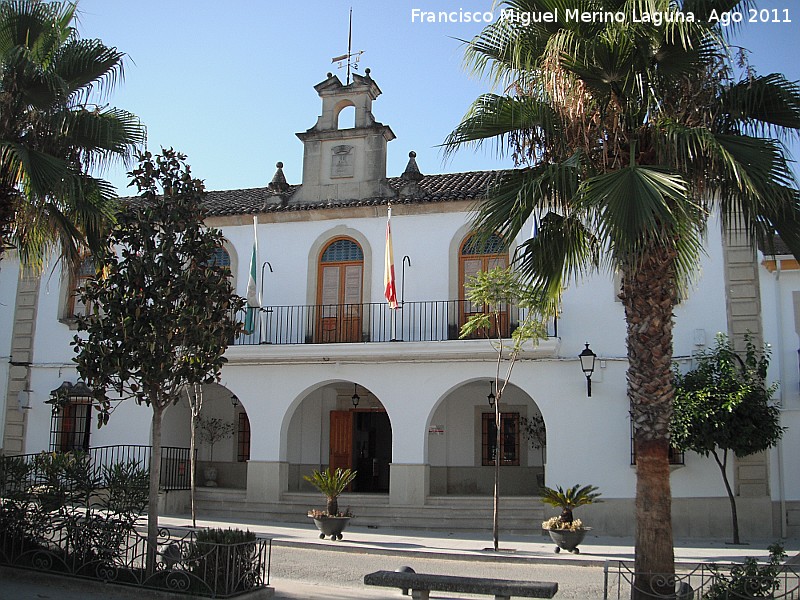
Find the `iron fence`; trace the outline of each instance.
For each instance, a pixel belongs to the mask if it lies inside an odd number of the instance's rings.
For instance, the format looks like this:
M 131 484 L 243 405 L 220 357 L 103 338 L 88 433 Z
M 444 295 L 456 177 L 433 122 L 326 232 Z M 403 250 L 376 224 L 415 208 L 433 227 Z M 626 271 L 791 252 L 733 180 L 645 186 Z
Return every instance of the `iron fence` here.
M 412 342 L 427 342 L 459 339 L 461 325 L 472 315 L 486 310 L 467 301 L 466 300 L 406 302 L 394 311 L 385 303 L 276 306 L 246 309 L 237 318 L 245 324 L 245 331 L 234 340 L 235 345 L 381 342 L 407 341 Z M 503 307 L 499 334 L 504 338 L 509 338 L 520 322 L 525 320 L 525 310 L 506 303 Z M 548 325 L 548 335 L 553 338 L 558 336 L 557 320 L 553 319 Z M 494 337 L 498 332 L 494 330 L 487 333 Z
M 800 574 L 796 566 L 758 563 L 753 559 L 749 559 L 743 564 L 676 564 L 676 574 L 657 574 L 637 575 L 634 569 L 634 563 L 626 561 L 606 561 L 604 567 L 604 600 L 627 600 L 635 589 L 638 597 L 653 600 L 732 600 L 750 599 L 795 600 L 800 599 Z
M 110 446 L 93 447 L 83 452 L 89 464 L 88 471 L 92 478 L 102 482 L 106 468 L 116 464 L 128 464 L 133 463 L 144 469 L 149 469 L 152 447 L 144 445 L 114 445 Z M 167 491 L 186 490 L 190 489 L 189 448 L 166 446 L 162 447 L 161 462 L 160 489 Z M 26 454 L 12 457 L 0 457 L 0 460 L 11 458 L 24 461 L 32 466 L 27 475 L 28 479 L 27 484 L 34 485 L 41 483 L 44 476 L 37 467 L 36 458 L 39 454 Z
M 87 518 L 81 513 L 73 515 L 61 511 L 52 515 L 48 522 L 26 527 L 22 533 L 15 527 L 4 527 L 0 532 L 0 564 L 8 566 L 96 580 L 109 583 L 217 598 L 231 598 L 269 585 L 272 539 L 262 538 L 236 543 L 218 543 L 198 540 L 194 531 L 176 532 L 163 528 L 159 530 L 157 555 L 151 565 L 147 565 L 147 546 L 145 533 L 101 517 Z

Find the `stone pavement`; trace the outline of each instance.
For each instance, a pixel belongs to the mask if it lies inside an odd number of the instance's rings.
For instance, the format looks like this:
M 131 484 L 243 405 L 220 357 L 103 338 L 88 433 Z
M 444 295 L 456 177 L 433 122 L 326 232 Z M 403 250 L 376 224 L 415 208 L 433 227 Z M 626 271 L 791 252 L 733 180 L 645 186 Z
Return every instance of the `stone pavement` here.
M 197 520 L 198 527 L 235 527 L 249 530 L 273 539 L 273 551 L 280 546 L 297 546 L 379 554 L 468 558 L 472 560 L 494 560 L 536 562 L 567 561 L 571 564 L 601 566 L 607 560 L 634 561 L 634 542 L 632 538 L 607 537 L 589 534 L 580 546 L 580 554 L 554 553 L 555 546 L 549 539 L 538 532 L 527 534 L 507 534 L 501 532 L 499 553 L 492 551 L 491 532 L 449 532 L 418 530 L 401 530 L 389 528 L 365 528 L 352 524 L 344 533 L 344 539 L 339 541 L 320 540 L 316 529 L 310 519 L 308 524 L 259 524 L 231 521 Z M 749 540 L 747 545 L 732 546 L 723 540 L 675 540 L 675 561 L 687 563 L 710 562 L 740 562 L 747 557 L 768 558 L 767 547 L 777 540 Z M 184 517 L 160 517 L 159 524 L 165 527 L 189 527 L 192 521 Z M 791 539 L 782 541 L 790 557 L 800 552 L 800 540 Z
M 478 561 L 498 561 L 602 566 L 606 560 L 633 560 L 633 539 L 589 535 L 580 548 L 580 554 L 554 553 L 554 544 L 537 532 L 526 535 L 502 534 L 500 553 L 491 551 L 491 533 L 441 532 L 416 530 L 376 529 L 352 526 L 347 529 L 342 541 L 320 540 L 314 524 L 261 524 L 200 520 L 199 527 L 236 527 L 250 530 L 273 539 L 273 553 L 280 552 L 280 546 L 290 546 L 393 556 L 410 556 Z M 0 600 L 106 600 L 112 598 L 167 598 L 163 595 L 152 595 L 141 590 L 39 574 L 9 569 L 0 569 Z M 675 562 L 740 562 L 749 556 L 767 558 L 766 547 L 776 540 L 751 541 L 747 546 L 732 546 L 721 540 L 678 540 L 675 544 Z M 370 588 L 340 588 L 273 578 L 270 584 L 275 590 L 275 599 L 306 600 L 310 598 L 324 598 L 333 600 L 386 598 L 390 591 Z M 184 517 L 160 517 L 160 525 L 164 527 L 188 527 L 191 522 Z M 800 539 L 783 541 L 789 556 L 796 557 L 800 551 Z

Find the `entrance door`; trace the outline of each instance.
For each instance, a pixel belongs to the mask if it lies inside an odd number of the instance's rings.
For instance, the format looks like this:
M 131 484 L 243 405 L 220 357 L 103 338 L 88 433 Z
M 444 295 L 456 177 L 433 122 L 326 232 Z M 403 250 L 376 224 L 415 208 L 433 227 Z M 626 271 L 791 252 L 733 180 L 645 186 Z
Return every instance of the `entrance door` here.
M 352 452 L 353 444 L 352 440 L 353 426 L 352 411 L 330 411 L 330 444 L 329 467 L 332 470 L 339 468 L 345 469 L 352 468 Z
M 315 343 L 357 342 L 361 341 L 363 263 L 363 252 L 355 241 L 342 237 L 328 245 L 321 256 L 318 273 L 319 281 L 317 316 L 315 331 Z
M 386 411 L 364 410 L 353 410 L 349 411 L 330 411 L 330 448 L 329 465 L 332 470 L 337 468 L 357 470 L 357 475 L 351 487 L 351 491 L 366 493 L 389 493 L 389 466 L 391 462 L 391 450 L 392 442 L 390 422 Z
M 353 452 L 356 468 L 358 472 L 353 484 L 353 490 L 358 492 L 389 493 L 389 466 L 391 462 L 391 428 L 388 416 L 385 411 L 355 410 L 353 421 Z

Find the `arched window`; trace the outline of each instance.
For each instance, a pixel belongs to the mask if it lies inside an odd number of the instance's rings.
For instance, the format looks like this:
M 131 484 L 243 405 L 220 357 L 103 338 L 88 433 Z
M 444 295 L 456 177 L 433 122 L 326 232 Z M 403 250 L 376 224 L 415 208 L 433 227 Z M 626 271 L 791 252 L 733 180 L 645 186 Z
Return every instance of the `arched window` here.
M 217 247 L 213 253 L 212 258 L 209 262 L 210 265 L 215 266 L 219 266 L 225 268 L 230 274 L 231 266 L 231 259 L 230 255 L 227 250 L 223 247 Z
M 361 341 L 362 294 L 364 258 L 362 248 L 352 238 L 337 238 L 325 246 L 320 256 L 318 267 L 317 315 L 315 333 L 315 342 L 322 343 L 352 342 Z
M 506 268 L 508 264 L 508 254 L 504 247 L 504 240 L 497 234 L 493 234 L 486 239 L 482 239 L 477 234 L 469 234 L 462 243 L 459 255 L 459 286 L 460 326 L 464 324 L 472 315 L 485 312 L 487 307 L 475 304 L 468 300 L 468 289 L 470 278 L 481 272 L 487 272 L 495 268 Z M 503 337 L 508 337 L 508 312 L 505 306 L 501 316 L 501 326 L 503 330 Z M 489 334 L 494 336 L 495 332 Z

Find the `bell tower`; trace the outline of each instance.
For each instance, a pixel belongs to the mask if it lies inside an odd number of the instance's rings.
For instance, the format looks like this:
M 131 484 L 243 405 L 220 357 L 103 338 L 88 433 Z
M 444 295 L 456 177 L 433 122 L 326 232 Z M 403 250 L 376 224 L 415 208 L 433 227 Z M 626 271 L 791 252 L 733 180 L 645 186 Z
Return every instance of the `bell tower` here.
M 304 132 L 296 134 L 304 145 L 302 186 L 293 199 L 305 202 L 315 202 L 357 200 L 391 195 L 391 191 L 385 186 L 387 143 L 395 138 L 391 128 L 375 120 L 371 110 L 373 101 L 381 94 L 381 90 L 370 76 L 370 71 L 366 68 L 364 76 L 353 74 L 353 82 L 346 86 L 335 76 L 329 73 L 327 79 L 316 85 L 315 89 L 322 100 L 322 113 L 313 127 Z M 346 107 L 354 107 L 355 113 L 354 127 L 341 129 L 339 116 Z

